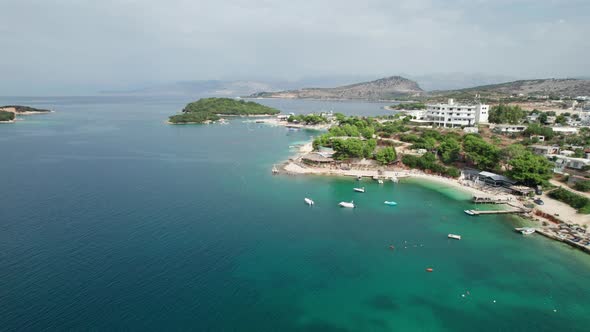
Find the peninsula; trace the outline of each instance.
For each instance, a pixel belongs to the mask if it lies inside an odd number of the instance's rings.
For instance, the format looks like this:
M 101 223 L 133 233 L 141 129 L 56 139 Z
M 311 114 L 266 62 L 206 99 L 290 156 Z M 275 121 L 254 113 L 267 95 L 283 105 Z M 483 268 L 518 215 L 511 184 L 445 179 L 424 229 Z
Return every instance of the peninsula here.
M 204 98 L 197 101 L 187 104 L 180 114 L 174 115 L 169 117 L 168 123 L 173 124 L 194 124 L 209 123 L 221 120 L 223 116 L 261 116 L 278 114 L 279 110 L 251 101 L 238 100 L 229 98 Z
M 6 106 L 0 106 L 0 123 L 13 123 L 15 120 L 17 115 L 28 115 L 49 113 L 52 111 L 45 109 L 40 109 L 27 106 L 15 105 L 8 105 Z
M 262 92 L 251 95 L 250 97 L 257 98 L 265 97 L 270 98 L 309 99 L 319 99 L 342 100 L 352 99 L 369 100 L 392 100 L 401 97 L 414 97 L 425 93 L 416 82 L 400 76 L 392 76 L 372 81 L 343 86 L 332 88 L 306 88 L 298 90 L 294 90 L 277 92 Z

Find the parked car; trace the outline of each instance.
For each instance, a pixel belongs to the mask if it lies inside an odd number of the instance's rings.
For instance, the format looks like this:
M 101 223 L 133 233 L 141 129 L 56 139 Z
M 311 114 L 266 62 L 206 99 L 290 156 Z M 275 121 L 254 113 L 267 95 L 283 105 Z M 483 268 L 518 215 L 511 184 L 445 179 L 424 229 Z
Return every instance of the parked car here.
M 544 205 L 543 199 L 542 201 L 540 198 L 538 198 L 534 200 L 534 204 L 535 203 L 538 205 Z

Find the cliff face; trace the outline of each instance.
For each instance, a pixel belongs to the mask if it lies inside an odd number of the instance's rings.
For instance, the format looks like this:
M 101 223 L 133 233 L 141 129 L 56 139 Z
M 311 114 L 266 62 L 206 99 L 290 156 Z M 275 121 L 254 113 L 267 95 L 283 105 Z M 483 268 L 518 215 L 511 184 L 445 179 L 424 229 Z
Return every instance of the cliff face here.
M 343 86 L 332 88 L 306 88 L 298 90 L 294 90 L 277 92 L 262 92 L 251 95 L 251 97 L 286 98 L 332 99 L 349 99 L 372 100 L 387 100 L 402 96 L 418 96 L 424 92 L 416 82 L 399 76 L 393 76 L 372 81 Z

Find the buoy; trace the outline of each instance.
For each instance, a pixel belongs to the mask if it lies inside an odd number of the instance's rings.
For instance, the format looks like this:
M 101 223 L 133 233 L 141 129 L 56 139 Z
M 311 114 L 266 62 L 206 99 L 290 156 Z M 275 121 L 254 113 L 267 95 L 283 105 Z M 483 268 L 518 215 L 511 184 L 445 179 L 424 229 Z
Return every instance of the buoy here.
M 429 272 L 433 272 L 433 268 L 427 268 L 426 271 Z

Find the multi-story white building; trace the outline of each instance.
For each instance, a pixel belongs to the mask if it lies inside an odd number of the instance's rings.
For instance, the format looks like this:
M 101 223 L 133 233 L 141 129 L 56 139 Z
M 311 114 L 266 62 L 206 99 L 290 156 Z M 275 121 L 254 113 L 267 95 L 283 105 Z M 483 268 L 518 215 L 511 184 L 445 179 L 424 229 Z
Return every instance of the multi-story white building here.
M 430 122 L 437 127 L 455 127 L 472 126 L 481 123 L 487 123 L 489 114 L 489 105 L 481 104 L 468 105 L 456 104 L 453 99 L 449 99 L 448 103 L 432 104 L 427 105 L 426 120 Z

